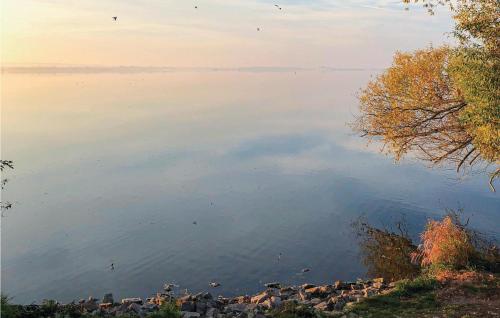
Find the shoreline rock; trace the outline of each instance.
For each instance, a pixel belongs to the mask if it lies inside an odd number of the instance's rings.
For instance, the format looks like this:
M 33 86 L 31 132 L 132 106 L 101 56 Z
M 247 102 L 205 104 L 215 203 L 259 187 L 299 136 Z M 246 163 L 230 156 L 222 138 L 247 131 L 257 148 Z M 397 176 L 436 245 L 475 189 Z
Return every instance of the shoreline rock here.
M 65 305 L 56 303 L 59 307 L 71 306 L 82 314 L 88 314 L 99 317 L 118 317 L 122 315 L 135 315 L 139 317 L 146 317 L 150 313 L 158 311 L 162 305 L 174 302 L 180 311 L 183 318 L 228 318 L 232 317 L 263 318 L 267 316 L 270 311 L 293 305 L 302 306 L 327 315 L 341 313 L 345 307 L 357 302 L 364 298 L 388 292 L 393 286 L 386 284 L 382 278 L 353 282 L 336 281 L 333 285 L 321 285 L 305 284 L 298 286 L 284 286 L 276 282 L 265 284 L 267 288 L 261 292 L 251 296 L 245 295 L 227 298 L 221 296 L 214 298 L 211 293 L 207 292 L 174 296 L 171 291 L 157 294 L 145 300 L 135 297 L 122 299 L 119 303 L 114 301 L 112 294 L 106 294 L 100 303 L 96 298 L 90 297 L 86 300 L 82 300 L 77 304 L 73 303 Z

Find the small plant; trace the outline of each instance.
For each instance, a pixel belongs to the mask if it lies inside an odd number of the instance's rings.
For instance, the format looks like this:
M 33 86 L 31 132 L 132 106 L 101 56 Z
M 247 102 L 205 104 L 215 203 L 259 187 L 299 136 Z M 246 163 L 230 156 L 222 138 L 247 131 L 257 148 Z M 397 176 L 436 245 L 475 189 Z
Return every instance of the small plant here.
M 436 265 L 438 264 L 448 266 L 457 269 L 465 268 L 469 265 L 472 257 L 476 252 L 469 235 L 457 218 L 453 218 L 451 215 L 447 215 L 443 220 L 439 221 L 430 220 L 427 225 L 426 229 L 421 235 L 422 243 L 422 248 L 417 252 L 412 254 L 414 260 L 420 260 L 422 266 Z
M 63 317 L 74 318 L 78 318 L 82 317 L 82 314 L 79 305 L 72 303 L 61 306 L 57 309 L 57 313 Z
M 320 313 L 317 312 L 313 309 L 304 305 L 300 305 L 294 302 L 285 302 L 283 306 L 279 308 L 272 310 L 269 314 L 270 317 L 275 318 L 317 318 L 322 317 Z
M 0 316 L 3 318 L 14 318 L 21 317 L 21 313 L 17 305 L 11 305 L 9 297 L 5 295 L 1 295 L 1 305 L 0 303 L 1 309 L 1 314 Z
M 40 307 L 40 311 L 42 316 L 45 317 L 49 317 L 53 316 L 57 313 L 59 306 L 59 304 L 54 300 L 50 300 L 44 299 Z
M 160 307 L 159 311 L 148 315 L 147 317 L 150 318 L 179 318 L 182 316 L 180 311 L 178 307 L 175 303 L 171 302 L 167 302 Z

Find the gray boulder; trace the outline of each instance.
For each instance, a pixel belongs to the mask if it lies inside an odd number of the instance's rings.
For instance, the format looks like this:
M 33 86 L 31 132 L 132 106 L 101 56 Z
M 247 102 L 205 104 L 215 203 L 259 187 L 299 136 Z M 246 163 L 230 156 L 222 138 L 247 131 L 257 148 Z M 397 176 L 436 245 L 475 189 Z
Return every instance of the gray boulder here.
M 109 294 L 105 294 L 101 302 L 104 303 L 114 303 L 113 294 L 111 293 L 107 293 Z

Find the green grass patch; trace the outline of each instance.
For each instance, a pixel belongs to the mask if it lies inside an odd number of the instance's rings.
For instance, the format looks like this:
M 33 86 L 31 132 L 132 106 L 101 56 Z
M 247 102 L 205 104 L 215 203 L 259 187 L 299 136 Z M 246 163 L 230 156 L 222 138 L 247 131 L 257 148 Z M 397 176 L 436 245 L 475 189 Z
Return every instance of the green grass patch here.
M 268 317 L 273 318 L 320 318 L 325 317 L 320 313 L 315 311 L 314 309 L 304 305 L 300 305 L 294 302 L 286 302 L 281 308 L 273 310 L 267 314 Z
M 179 318 L 181 317 L 181 313 L 177 305 L 174 303 L 168 302 L 170 303 L 166 303 L 161 306 L 159 311 L 154 313 L 147 315 L 147 318 Z
M 347 313 L 351 312 L 364 317 L 382 318 L 383 317 L 418 317 L 436 310 L 439 306 L 435 293 L 438 283 L 433 279 L 425 277 L 420 277 L 413 280 L 405 280 L 398 282 L 394 290 L 387 294 L 367 298 L 353 305 L 346 310 Z

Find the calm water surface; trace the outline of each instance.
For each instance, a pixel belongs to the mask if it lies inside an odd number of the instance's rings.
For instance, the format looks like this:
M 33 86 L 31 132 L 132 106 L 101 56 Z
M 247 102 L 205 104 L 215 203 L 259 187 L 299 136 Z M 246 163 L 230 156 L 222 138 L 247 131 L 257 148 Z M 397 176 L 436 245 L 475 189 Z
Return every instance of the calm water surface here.
M 421 227 L 427 217 L 443 213 L 443 209 L 460 207 L 473 216 L 471 224 L 494 236 L 499 237 L 500 198 L 488 190 L 485 176 L 470 177 L 458 182 L 453 172 L 445 169 L 431 170 L 409 161 L 395 165 L 391 159 L 365 146 L 365 141 L 353 135 L 345 122 L 352 121 L 357 108 L 355 94 L 371 77 L 366 71 L 238 72 L 223 72 L 177 72 L 154 74 L 6 74 L 2 84 L 2 158 L 14 160 L 16 169 L 6 175 L 10 180 L 2 198 L 15 204 L 2 220 L 2 291 L 25 303 L 50 298 L 66 301 L 113 292 L 115 296 L 147 296 L 159 290 L 165 282 L 175 282 L 193 292 L 209 289 L 208 282 L 214 280 L 223 285 L 213 292 L 228 295 L 254 292 L 262 288 L 262 282 L 279 281 L 284 283 L 331 282 L 336 279 L 354 279 L 364 275 L 349 223 L 362 213 L 375 222 L 387 224 L 404 214 L 414 232 Z M 308 274 L 297 274 L 305 267 L 312 269 Z

